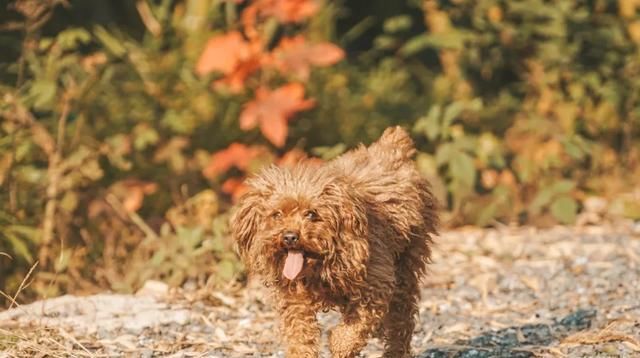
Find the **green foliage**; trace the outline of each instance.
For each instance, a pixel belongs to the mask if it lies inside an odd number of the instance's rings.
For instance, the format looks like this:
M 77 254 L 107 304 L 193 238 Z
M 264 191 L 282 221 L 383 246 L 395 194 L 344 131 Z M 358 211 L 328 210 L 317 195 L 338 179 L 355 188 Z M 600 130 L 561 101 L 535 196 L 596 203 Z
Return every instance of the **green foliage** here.
M 122 291 L 134 291 L 145 279 L 160 278 L 177 285 L 189 280 L 211 285 L 223 284 L 241 272 L 226 231 L 227 212 L 242 186 L 238 184 L 243 175 L 300 150 L 323 159 L 331 159 L 360 142 L 371 143 L 387 126 L 399 124 L 411 130 L 419 150 L 416 160 L 419 169 L 429 180 L 449 213 L 450 224 L 490 224 L 494 222 L 573 223 L 586 195 L 613 195 L 639 176 L 640 144 L 640 5 L 632 2 L 514 0 L 371 2 L 322 3 L 317 14 L 290 22 L 263 15 L 254 29 L 242 19 L 251 2 L 243 4 L 205 0 L 140 1 L 138 8 L 117 0 L 113 4 L 76 1 L 71 8 L 53 10 L 59 2 L 52 0 L 32 6 L 14 5 L 14 17 L 0 41 L 8 49 L 0 58 L 0 254 L 0 274 L 0 289 L 13 293 L 32 264 L 39 261 L 39 274 L 30 288 L 39 294 L 107 287 Z M 267 39 L 260 53 L 261 68 L 244 77 L 240 91 L 216 86 L 231 74 L 195 70 L 208 40 L 239 31 L 248 46 L 252 29 Z M 270 128 L 241 128 L 239 117 L 260 91 L 298 82 L 305 85 L 304 99 L 316 100 L 283 109 L 286 138 L 283 148 L 275 145 L 263 134 Z M 341 53 L 312 69 L 309 79 L 265 65 L 277 57 L 281 38 L 302 35 L 307 43 L 337 42 L 346 50 L 346 60 L 332 66 Z M 640 217 L 637 203 L 625 197 L 613 201 L 612 212 L 632 218 Z M 75 13 L 77 20 L 69 23 L 64 11 Z

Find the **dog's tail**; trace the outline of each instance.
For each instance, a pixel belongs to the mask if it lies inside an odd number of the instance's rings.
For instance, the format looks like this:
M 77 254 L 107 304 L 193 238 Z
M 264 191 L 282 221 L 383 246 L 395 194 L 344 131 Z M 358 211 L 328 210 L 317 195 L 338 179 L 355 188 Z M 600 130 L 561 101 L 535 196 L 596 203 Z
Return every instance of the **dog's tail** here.
M 405 130 L 399 126 L 390 127 L 385 130 L 379 139 L 375 144 L 377 146 L 389 153 L 393 153 L 396 160 L 404 161 L 410 159 L 416 152 L 415 146 L 413 141 Z

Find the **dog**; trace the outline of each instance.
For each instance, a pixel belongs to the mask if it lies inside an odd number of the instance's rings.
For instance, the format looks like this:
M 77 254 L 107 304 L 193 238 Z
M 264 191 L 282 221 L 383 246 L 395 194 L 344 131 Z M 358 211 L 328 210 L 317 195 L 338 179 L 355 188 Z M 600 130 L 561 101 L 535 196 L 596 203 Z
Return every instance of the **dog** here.
M 321 332 L 316 316 L 319 311 L 333 309 L 341 312 L 342 320 L 329 334 L 329 348 L 333 358 L 356 357 L 372 336 L 380 337 L 384 343 L 384 357 L 402 358 L 411 356 L 410 343 L 414 328 L 420 293 L 419 282 L 424 275 L 430 258 L 430 248 L 438 226 L 438 205 L 428 183 L 418 172 L 411 158 L 416 149 L 409 135 L 401 127 L 392 127 L 385 130 L 379 140 L 368 147 L 363 145 L 319 166 L 302 162 L 289 168 L 267 167 L 246 182 L 248 189 L 240 199 L 231 219 L 231 230 L 238 252 L 250 275 L 259 275 L 272 291 L 281 320 L 282 336 L 286 344 L 287 358 L 319 357 Z

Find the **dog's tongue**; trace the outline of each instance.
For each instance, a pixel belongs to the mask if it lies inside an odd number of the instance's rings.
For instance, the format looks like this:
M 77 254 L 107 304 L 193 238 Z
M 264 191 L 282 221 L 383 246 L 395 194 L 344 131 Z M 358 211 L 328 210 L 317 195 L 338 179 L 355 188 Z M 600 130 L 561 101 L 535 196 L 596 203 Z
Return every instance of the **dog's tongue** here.
M 303 252 L 301 251 L 289 250 L 286 258 L 284 267 L 283 271 L 283 275 L 290 280 L 295 279 L 302 269 L 304 260 Z

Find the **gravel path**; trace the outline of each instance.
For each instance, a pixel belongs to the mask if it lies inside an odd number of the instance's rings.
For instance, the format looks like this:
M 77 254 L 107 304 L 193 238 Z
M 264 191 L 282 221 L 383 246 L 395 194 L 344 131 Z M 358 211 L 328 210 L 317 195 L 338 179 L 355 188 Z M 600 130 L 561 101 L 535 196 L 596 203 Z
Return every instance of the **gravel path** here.
M 544 356 L 591 357 L 640 357 L 640 225 L 631 223 L 575 228 L 560 227 L 544 230 L 530 228 L 464 229 L 444 233 L 438 240 L 430 275 L 423 287 L 419 321 L 412 345 L 419 357 L 521 357 Z M 263 288 L 256 285 L 214 293 L 202 291 L 168 291 L 163 284 L 151 282 L 136 295 L 103 294 L 89 297 L 66 296 L 0 312 L 0 357 L 34 356 L 40 353 L 57 356 L 283 357 L 278 341 L 277 320 Z M 380 345 L 373 339 L 362 356 L 380 357 Z M 327 313 L 319 316 L 325 328 L 337 323 L 337 314 Z

